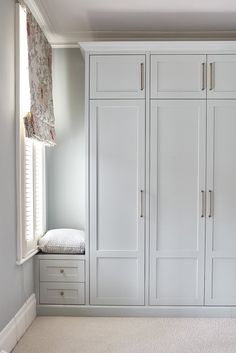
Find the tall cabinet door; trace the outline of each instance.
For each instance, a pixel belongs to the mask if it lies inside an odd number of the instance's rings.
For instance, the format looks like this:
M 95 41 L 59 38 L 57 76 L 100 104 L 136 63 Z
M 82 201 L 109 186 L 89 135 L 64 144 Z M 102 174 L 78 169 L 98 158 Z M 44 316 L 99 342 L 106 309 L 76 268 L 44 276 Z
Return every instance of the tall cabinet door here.
M 208 152 L 207 183 L 207 205 L 206 260 L 206 305 L 236 305 L 236 134 L 236 102 L 229 100 L 208 101 L 208 144 L 207 148 Z
M 141 100 L 115 100 L 95 100 L 90 102 L 90 237 L 91 241 L 90 254 L 90 304 L 117 305 L 144 305 L 144 202 L 145 195 L 144 191 L 145 179 L 145 102 Z
M 206 126 L 206 101 L 186 100 L 178 101 L 156 100 L 151 102 L 151 125 L 150 132 L 151 136 L 150 175 L 150 305 L 202 305 L 204 301 L 204 264 L 205 230 L 205 192 Z

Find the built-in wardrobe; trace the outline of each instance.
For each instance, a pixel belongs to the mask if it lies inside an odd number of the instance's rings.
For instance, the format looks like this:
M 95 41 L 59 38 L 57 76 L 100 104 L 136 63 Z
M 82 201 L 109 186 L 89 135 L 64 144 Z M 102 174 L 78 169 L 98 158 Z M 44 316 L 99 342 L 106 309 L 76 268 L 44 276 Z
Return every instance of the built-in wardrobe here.
M 146 293 L 148 305 L 236 305 L 236 56 L 223 53 L 188 52 L 187 44 L 184 53 L 142 53 L 132 52 L 132 45 L 128 52 L 110 53 L 91 53 L 87 62 L 89 73 L 89 99 L 90 221 L 90 304 L 115 305 L 144 305 Z M 145 293 L 145 282 L 148 288 Z
M 86 265 L 87 281 L 86 286 L 87 306 L 99 308 L 112 307 L 135 307 L 137 312 L 141 306 L 149 310 L 144 313 L 155 313 L 158 307 L 173 308 L 181 307 L 202 308 L 232 307 L 225 315 L 231 315 L 236 304 L 236 42 L 151 42 L 119 43 L 80 43 L 84 53 L 86 70 L 85 110 L 87 133 L 87 233 Z

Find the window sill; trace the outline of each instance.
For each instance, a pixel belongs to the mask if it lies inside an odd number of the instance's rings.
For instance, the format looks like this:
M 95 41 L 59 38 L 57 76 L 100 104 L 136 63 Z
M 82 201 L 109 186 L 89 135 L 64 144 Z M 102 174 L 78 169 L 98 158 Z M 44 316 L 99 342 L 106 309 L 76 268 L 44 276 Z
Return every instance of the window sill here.
M 20 266 L 26 262 L 38 253 L 40 251 L 37 249 L 35 250 L 27 255 L 27 256 L 16 261 L 16 263 L 19 267 Z

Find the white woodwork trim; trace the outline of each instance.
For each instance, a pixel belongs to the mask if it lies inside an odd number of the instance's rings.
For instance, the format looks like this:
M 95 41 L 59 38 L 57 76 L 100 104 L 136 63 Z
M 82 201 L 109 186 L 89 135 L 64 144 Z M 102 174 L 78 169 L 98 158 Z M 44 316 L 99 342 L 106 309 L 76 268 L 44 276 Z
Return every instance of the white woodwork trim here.
M 15 346 L 17 344 L 28 328 L 32 323 L 36 317 L 36 303 L 35 294 L 32 294 L 12 319 L 5 327 L 0 333 L 0 351 L 2 350 L 10 353 Z
M 51 42 L 53 38 L 56 34 L 52 22 L 51 22 L 46 10 L 44 8 L 41 1 L 39 0 L 23 0 L 23 1 L 30 10 L 35 18 L 37 22 L 43 31 L 49 42 Z
M 90 161 L 89 157 L 90 153 L 90 122 L 89 118 L 90 110 L 89 94 L 90 88 L 90 58 L 88 52 L 85 55 L 85 95 L 84 99 L 85 105 L 84 111 L 85 127 L 85 220 L 86 218 L 85 225 L 85 243 L 86 255 L 85 253 L 87 259 L 85 263 L 85 276 L 86 280 L 85 287 L 85 303 L 88 305 L 90 302 Z
M 36 255 L 39 251 L 38 246 L 37 249 L 29 253 L 27 256 L 20 259 L 16 261 L 16 264 L 19 266 L 23 264 L 28 261 L 28 260 Z
M 144 300 L 145 305 L 149 305 L 149 296 L 150 286 L 149 287 L 150 279 L 149 281 L 150 274 L 150 54 L 147 52 L 145 60 L 145 68 L 146 90 L 145 105 L 146 103 L 145 112 L 145 171 L 145 243 L 144 254 L 145 252 L 144 261 L 145 268 L 144 277 L 144 291 L 145 297 L 144 295 L 145 302 Z
M 80 48 L 80 45 L 77 43 L 51 43 L 52 48 L 55 49 L 67 49 Z
M 74 316 L 78 317 L 83 316 L 90 317 L 88 316 L 103 317 L 152 317 L 190 317 L 213 318 L 236 318 L 236 307 L 230 306 L 216 306 L 212 307 L 208 306 L 161 306 L 157 307 L 153 306 L 106 306 L 70 305 L 37 305 L 37 314 L 40 316 Z
M 178 41 L 118 41 L 114 42 L 110 41 L 90 42 L 79 42 L 80 48 L 85 52 L 90 52 L 90 54 L 100 54 L 117 53 L 121 52 L 134 54 L 138 53 L 142 54 L 147 52 L 151 52 L 152 54 L 159 53 L 175 53 L 188 54 L 192 53 L 205 54 L 213 53 L 220 54 L 231 54 L 229 53 L 236 54 L 236 40 L 228 41 L 188 41 L 180 40 Z

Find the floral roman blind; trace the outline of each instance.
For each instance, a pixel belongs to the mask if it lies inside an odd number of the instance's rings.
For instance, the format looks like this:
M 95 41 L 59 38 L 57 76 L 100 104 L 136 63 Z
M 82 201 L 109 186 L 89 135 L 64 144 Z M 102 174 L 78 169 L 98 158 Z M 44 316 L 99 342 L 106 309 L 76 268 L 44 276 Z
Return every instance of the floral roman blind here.
M 38 140 L 49 146 L 55 145 L 55 123 L 53 106 L 52 85 L 52 49 L 47 39 L 29 9 L 27 9 L 27 25 L 28 47 L 29 74 L 30 92 L 31 103 L 30 107 L 30 111 L 24 119 L 25 129 L 27 137 Z

